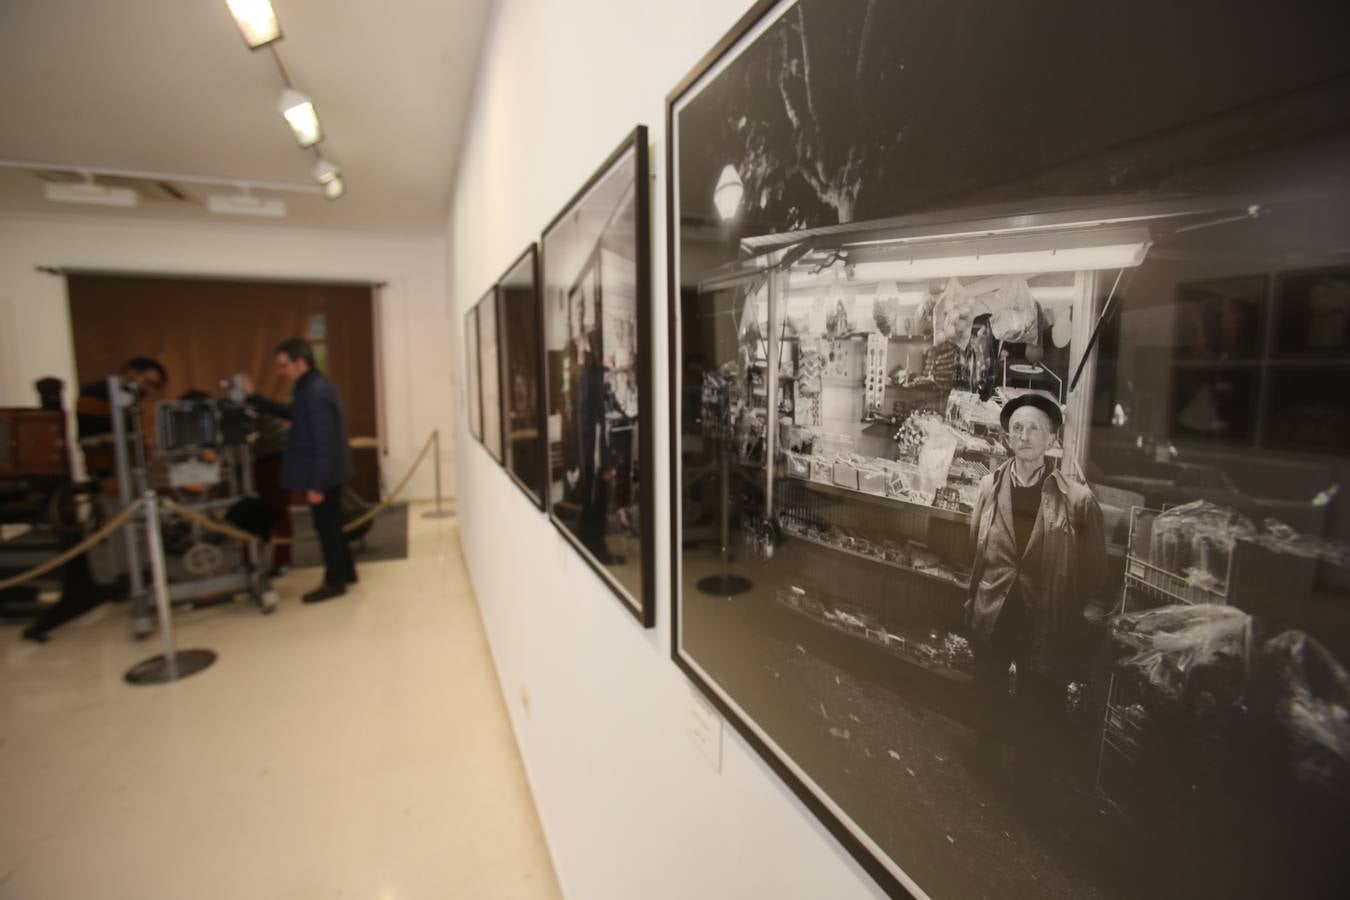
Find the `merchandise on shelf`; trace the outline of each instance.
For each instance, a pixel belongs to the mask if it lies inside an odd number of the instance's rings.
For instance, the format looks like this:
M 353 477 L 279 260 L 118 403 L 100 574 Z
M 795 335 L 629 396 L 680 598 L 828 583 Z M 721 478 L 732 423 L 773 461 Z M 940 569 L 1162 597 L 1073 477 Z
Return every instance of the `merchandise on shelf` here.
M 1257 530 L 1251 521 L 1233 510 L 1202 500 L 1178 506 L 1160 513 L 1153 521 L 1149 552 L 1152 563 L 1197 585 L 1222 593 L 1226 590 L 1232 551 L 1237 538 L 1254 536 Z

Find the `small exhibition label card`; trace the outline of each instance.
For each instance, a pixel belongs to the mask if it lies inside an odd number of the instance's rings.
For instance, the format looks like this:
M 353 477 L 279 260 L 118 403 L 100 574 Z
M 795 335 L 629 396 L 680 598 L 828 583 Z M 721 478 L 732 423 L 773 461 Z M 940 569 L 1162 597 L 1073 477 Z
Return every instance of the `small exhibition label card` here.
M 721 767 L 722 743 L 722 718 L 711 704 L 693 684 L 689 683 L 687 687 L 690 697 L 687 730 L 692 741 L 698 747 L 714 770 L 720 773 Z

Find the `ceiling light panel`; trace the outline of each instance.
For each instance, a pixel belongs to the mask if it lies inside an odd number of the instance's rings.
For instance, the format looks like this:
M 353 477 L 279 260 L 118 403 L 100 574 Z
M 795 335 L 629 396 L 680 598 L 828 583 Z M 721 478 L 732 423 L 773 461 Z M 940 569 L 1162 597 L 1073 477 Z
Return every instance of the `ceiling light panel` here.
M 225 0 L 229 10 L 247 45 L 252 49 L 258 49 L 280 39 L 282 35 L 278 19 L 269 0 Z
M 208 197 L 208 208 L 210 212 L 220 214 L 278 218 L 286 215 L 286 204 L 281 199 L 256 197 L 248 194 L 238 195 L 212 195 Z
M 128 188 L 115 188 L 90 182 L 51 183 L 45 184 L 45 195 L 48 201 L 120 207 L 134 207 L 138 205 L 139 195 L 135 190 Z

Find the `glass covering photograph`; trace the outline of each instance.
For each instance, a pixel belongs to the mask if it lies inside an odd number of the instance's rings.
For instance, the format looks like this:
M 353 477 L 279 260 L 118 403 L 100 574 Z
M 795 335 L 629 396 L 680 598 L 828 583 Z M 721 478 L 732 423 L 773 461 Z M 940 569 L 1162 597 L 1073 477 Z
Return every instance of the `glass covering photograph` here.
M 477 440 L 481 442 L 483 438 L 481 397 L 478 352 L 478 311 L 476 305 L 466 313 L 464 319 L 466 387 L 465 400 L 470 434 Z
M 545 230 L 542 241 L 545 361 L 547 384 L 550 515 L 560 531 L 644 625 L 654 623 L 654 554 L 651 432 L 650 275 L 647 145 L 646 128 L 639 126 Z
M 483 444 L 498 463 L 503 463 L 503 420 L 499 342 L 497 292 L 494 285 L 477 304 L 479 341 L 478 346 L 482 416 Z
M 922 5 L 874 0 L 760 2 L 667 99 L 674 660 L 890 895 L 934 898 L 1331 897 L 1350 889 L 1350 484 L 1350 65 L 1345 4 L 1082 3 Z
M 499 299 L 503 389 L 505 404 L 505 466 L 512 479 L 540 509 L 544 508 L 548 448 L 544 438 L 542 402 L 541 306 L 538 289 L 537 248 L 532 244 L 500 279 L 497 286 Z

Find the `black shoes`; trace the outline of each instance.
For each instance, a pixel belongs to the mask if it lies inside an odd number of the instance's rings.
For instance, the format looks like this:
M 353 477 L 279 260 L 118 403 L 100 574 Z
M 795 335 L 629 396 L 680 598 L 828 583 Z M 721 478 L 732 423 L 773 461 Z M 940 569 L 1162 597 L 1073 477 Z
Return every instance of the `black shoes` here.
M 48 642 L 49 638 L 47 632 L 38 630 L 32 626 L 28 626 L 22 633 L 22 638 L 35 643 L 44 644 Z
M 346 586 L 338 583 L 337 585 L 325 583 L 318 588 L 303 595 L 302 602 L 306 604 L 316 603 L 326 601 L 346 594 Z

